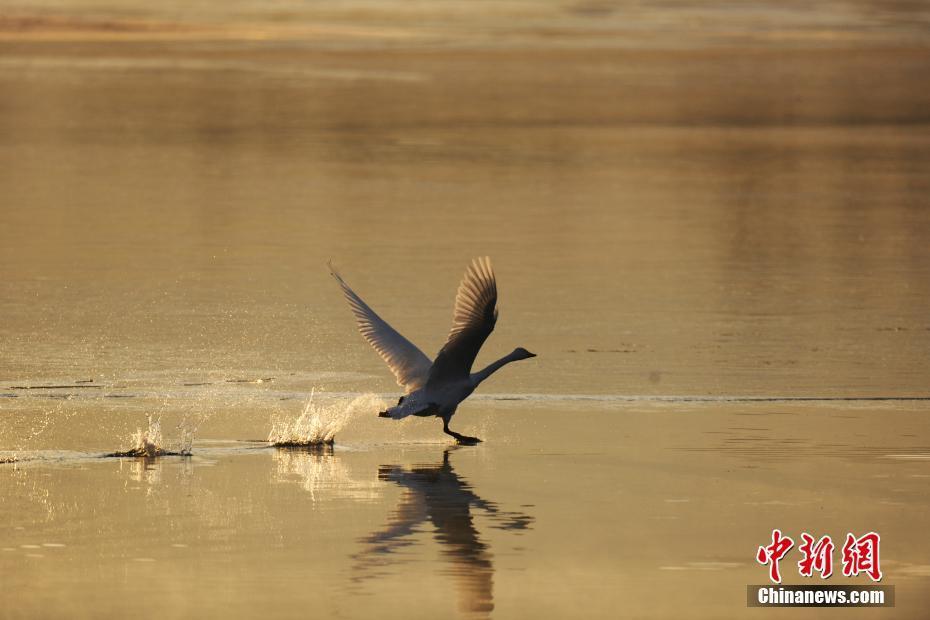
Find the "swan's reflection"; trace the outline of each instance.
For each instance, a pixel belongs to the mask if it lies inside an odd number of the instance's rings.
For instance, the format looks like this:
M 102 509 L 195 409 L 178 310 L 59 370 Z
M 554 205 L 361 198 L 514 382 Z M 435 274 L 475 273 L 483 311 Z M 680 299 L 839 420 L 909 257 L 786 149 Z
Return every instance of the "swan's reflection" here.
M 404 488 L 404 493 L 384 528 L 364 538 L 365 548 L 356 555 L 358 579 L 373 577 L 374 571 L 395 559 L 394 552 L 417 543 L 415 536 L 424 522 L 430 522 L 435 530 L 435 538 L 448 565 L 447 571 L 455 580 L 460 611 L 485 614 L 493 609 L 493 560 L 488 546 L 482 539 L 473 519 L 472 508 L 479 509 L 486 513 L 496 528 L 512 530 L 526 530 L 534 520 L 526 514 L 501 511 L 495 503 L 479 497 L 465 480 L 456 474 L 450 462 L 451 447 L 445 451 L 440 464 L 415 466 L 411 469 L 388 465 L 379 467 L 379 479 L 395 483 Z

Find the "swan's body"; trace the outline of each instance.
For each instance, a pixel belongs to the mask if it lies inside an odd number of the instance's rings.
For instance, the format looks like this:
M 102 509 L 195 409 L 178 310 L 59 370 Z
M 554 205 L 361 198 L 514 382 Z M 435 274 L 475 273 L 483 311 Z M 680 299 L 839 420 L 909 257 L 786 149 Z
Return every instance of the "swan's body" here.
M 336 271 L 332 271 L 355 315 L 360 332 L 390 367 L 405 392 L 396 406 L 380 413 L 381 417 L 400 419 L 411 415 L 440 417 L 444 423 L 444 432 L 454 437 L 461 443 L 477 443 L 479 439 L 460 435 L 447 427 L 459 404 L 469 396 L 478 385 L 503 366 L 511 362 L 536 356 L 525 349 L 519 348 L 478 372 L 472 374 L 471 369 L 481 347 L 494 328 L 497 318 L 497 295 L 496 280 L 488 258 L 474 260 L 464 276 L 456 297 L 453 326 L 446 343 L 433 361 L 376 314 L 346 283 Z

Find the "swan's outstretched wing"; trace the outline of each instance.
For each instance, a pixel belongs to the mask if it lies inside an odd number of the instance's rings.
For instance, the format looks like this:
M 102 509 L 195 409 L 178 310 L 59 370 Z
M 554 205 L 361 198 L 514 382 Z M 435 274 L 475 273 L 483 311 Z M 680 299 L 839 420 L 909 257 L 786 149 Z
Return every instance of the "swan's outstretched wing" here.
M 388 365 L 396 377 L 398 383 L 409 393 L 421 387 L 426 383 L 433 362 L 418 348 L 395 330 L 368 306 L 347 284 L 333 266 L 329 264 L 332 276 L 338 281 L 356 318 L 359 331 L 368 342 Z
M 496 280 L 488 257 L 474 259 L 466 272 L 457 292 L 452 328 L 446 343 L 440 351 L 430 371 L 428 382 L 441 383 L 469 377 L 472 366 L 482 345 L 493 330 L 497 319 L 497 293 Z

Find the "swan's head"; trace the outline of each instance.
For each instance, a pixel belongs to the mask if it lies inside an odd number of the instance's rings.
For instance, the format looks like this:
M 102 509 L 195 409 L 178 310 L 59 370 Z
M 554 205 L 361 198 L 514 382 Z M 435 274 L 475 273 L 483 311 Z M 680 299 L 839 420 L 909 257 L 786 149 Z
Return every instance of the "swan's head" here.
M 536 357 L 536 354 L 530 352 L 524 348 L 520 347 L 514 350 L 512 354 L 511 354 L 514 359 L 519 360 L 531 358 Z

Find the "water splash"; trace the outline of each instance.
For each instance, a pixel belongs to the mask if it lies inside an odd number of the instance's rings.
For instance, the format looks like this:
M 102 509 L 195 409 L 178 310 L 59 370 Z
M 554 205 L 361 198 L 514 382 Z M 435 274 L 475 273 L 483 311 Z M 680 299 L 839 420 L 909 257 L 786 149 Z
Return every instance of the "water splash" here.
M 178 452 L 183 455 L 190 455 L 192 452 L 193 443 L 195 435 L 201 424 L 205 422 L 211 415 L 207 413 L 200 413 L 187 411 L 177 425 L 178 437 Z
M 40 437 L 49 429 L 60 423 L 64 423 L 77 414 L 77 410 L 68 407 L 72 398 L 69 394 L 60 398 L 53 408 L 44 410 L 39 416 L 30 416 L 17 437 L 12 437 L 13 450 L 11 455 L 0 458 L 0 463 L 11 463 L 17 460 L 17 452 L 25 452 L 30 444 Z M 13 434 L 8 425 L 4 424 L 0 432 L 0 441 L 7 445 L 7 439 L 5 435 L 9 432 Z
M 131 448 L 124 451 L 119 451 L 105 455 L 109 457 L 135 457 L 152 458 L 162 456 L 190 456 L 194 434 L 198 425 L 190 426 L 190 416 L 185 416 L 177 426 L 179 437 L 177 448 L 173 449 L 166 447 L 161 426 L 161 414 L 148 414 L 147 419 L 148 423 L 146 428 L 137 429 L 131 436 Z
M 145 429 L 138 429 L 132 436 L 133 451 L 139 456 L 145 456 L 152 457 L 161 455 L 164 451 L 162 447 L 163 439 L 160 416 L 156 418 L 149 414 L 148 419 L 148 427 Z
M 314 389 L 302 411 L 296 418 L 278 416 L 272 420 L 272 427 L 268 438 L 269 442 L 278 447 L 300 447 L 334 444 L 336 433 L 342 430 L 356 413 L 376 411 L 383 406 L 382 399 L 375 394 L 364 394 L 353 399 L 339 399 L 322 405 L 314 401 L 315 393 Z

